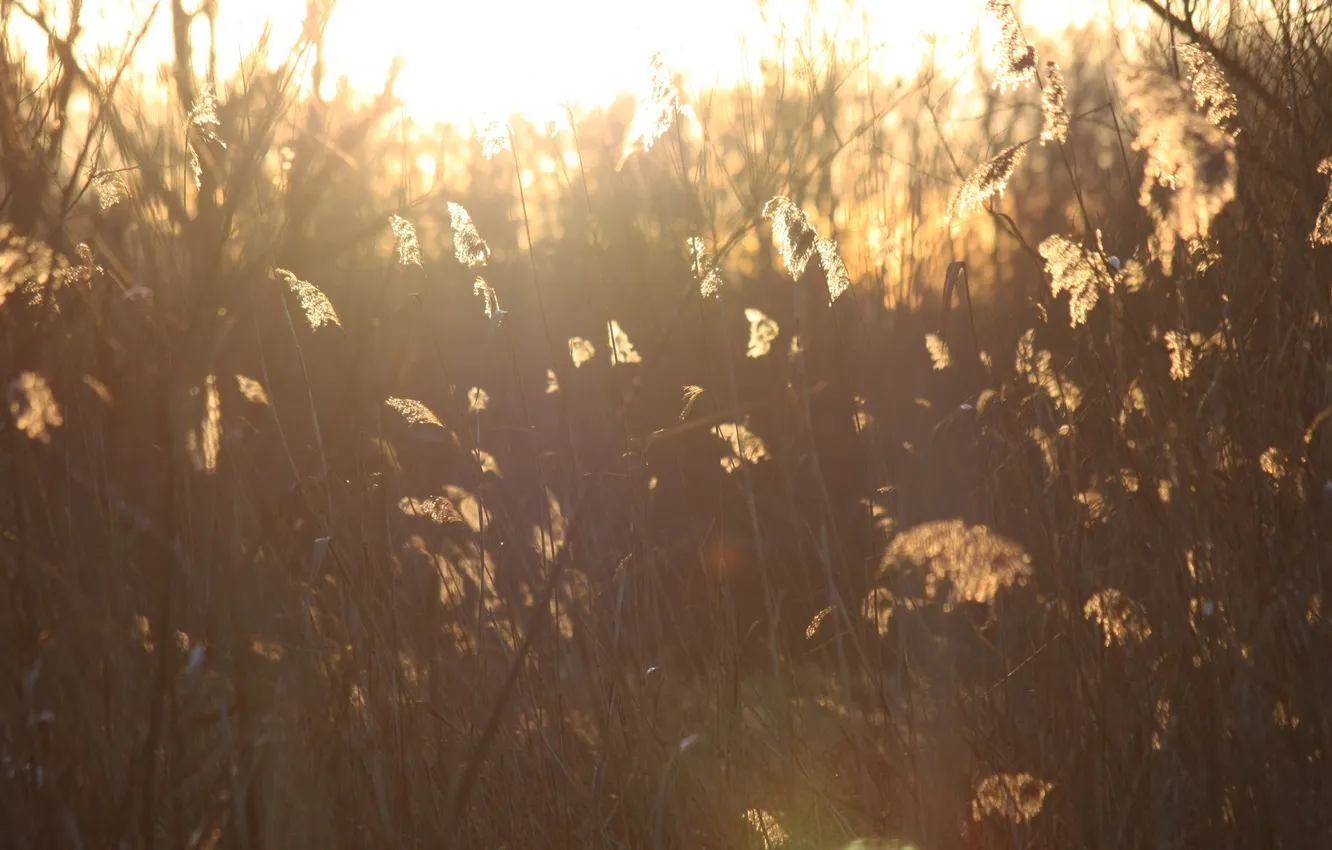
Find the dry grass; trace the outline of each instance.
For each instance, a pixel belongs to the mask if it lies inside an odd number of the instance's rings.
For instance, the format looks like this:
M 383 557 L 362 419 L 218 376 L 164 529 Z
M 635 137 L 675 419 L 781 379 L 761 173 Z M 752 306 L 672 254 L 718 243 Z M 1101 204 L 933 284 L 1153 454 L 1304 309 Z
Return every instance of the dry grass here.
M 847 46 L 806 40 L 751 91 L 696 93 L 655 59 L 638 99 L 547 133 L 516 119 L 490 121 L 475 140 L 395 123 L 392 84 L 371 104 L 300 99 L 298 81 L 323 27 L 318 11 L 277 69 L 209 86 L 193 78 L 190 15 L 177 4 L 171 118 L 141 119 L 135 90 L 77 66 L 66 34 L 43 17 L 61 71 L 50 85 L 0 67 L 0 379 L 7 390 L 0 463 L 0 816 L 7 847 L 700 847 L 825 848 L 1303 847 L 1332 845 L 1327 597 L 1332 512 L 1332 259 L 1326 174 L 1332 121 L 1327 11 L 1236 3 L 1209 26 L 1147 1 L 1165 27 L 1134 67 L 1037 41 L 1006 2 L 990 1 L 1001 42 L 984 66 L 983 121 L 932 72 L 901 88 L 870 78 Z M 92 93 L 97 131 L 82 137 L 68 123 L 73 93 Z M 408 136 L 448 151 L 425 190 Z

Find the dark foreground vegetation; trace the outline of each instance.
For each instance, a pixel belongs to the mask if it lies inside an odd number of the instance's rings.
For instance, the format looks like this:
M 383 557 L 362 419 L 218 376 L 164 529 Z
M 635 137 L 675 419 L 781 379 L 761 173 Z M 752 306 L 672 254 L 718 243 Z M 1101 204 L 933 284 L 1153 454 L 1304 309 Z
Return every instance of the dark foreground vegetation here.
M 1153 20 L 1135 57 L 1104 33 L 1068 33 L 1033 48 L 1007 3 L 990 2 L 1000 47 L 977 58 L 975 95 L 927 65 L 909 81 L 874 79 L 857 44 L 795 39 L 747 92 L 695 92 L 660 66 L 643 96 L 545 128 L 515 118 L 478 138 L 404 118 L 389 79 L 379 99 L 320 98 L 320 39 L 329 9 L 315 2 L 299 44 L 258 46 L 233 79 L 213 79 L 189 11 L 169 3 L 177 54 L 153 85 L 169 94 L 164 115 L 125 69 L 135 41 L 89 61 L 69 20 L 0 0 L 6 34 L 20 17 L 45 29 L 50 69 L 37 74 L 11 39 L 0 56 L 0 566 L 0 848 L 557 847 L 1332 848 L 1332 634 L 1322 612 L 1332 536 L 1332 10 L 1311 3 L 1147 4 Z

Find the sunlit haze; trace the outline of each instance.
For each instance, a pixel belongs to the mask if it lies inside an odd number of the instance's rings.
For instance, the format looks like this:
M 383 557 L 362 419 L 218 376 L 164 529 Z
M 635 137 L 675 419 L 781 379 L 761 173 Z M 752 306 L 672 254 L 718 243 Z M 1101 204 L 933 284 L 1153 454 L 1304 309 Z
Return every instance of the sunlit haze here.
M 405 61 L 395 89 L 407 111 L 422 120 L 468 121 L 484 114 L 522 114 L 538 122 L 557 116 L 565 103 L 593 106 L 607 104 L 618 92 L 637 90 L 649 58 L 656 51 L 695 88 L 755 78 L 760 57 L 772 54 L 782 38 L 793 53 L 807 32 L 835 34 L 838 40 L 872 44 L 872 68 L 886 78 L 913 73 L 927 49 L 939 67 L 958 67 L 976 37 L 984 38 L 983 0 L 937 0 L 927 3 L 827 2 L 811 13 L 808 4 L 786 0 L 680 0 L 667 4 L 602 0 L 451 2 L 408 0 L 341 0 L 334 9 L 325 39 L 326 87 L 330 95 L 340 76 L 360 93 L 378 92 L 395 55 Z M 271 24 L 271 54 L 277 58 L 298 36 L 306 11 L 302 1 L 235 0 L 220 5 L 217 24 L 218 71 L 225 78 L 256 42 L 264 27 Z M 102 0 L 84 4 L 82 50 L 89 53 L 104 45 L 121 46 L 154 7 L 145 0 Z M 1122 4 L 1028 0 L 1017 5 L 1024 22 L 1047 33 L 1105 18 Z M 164 4 L 158 11 L 140 51 L 139 73 L 153 75 L 157 63 L 171 56 L 170 13 Z M 206 39 L 206 20 L 196 18 L 196 40 Z

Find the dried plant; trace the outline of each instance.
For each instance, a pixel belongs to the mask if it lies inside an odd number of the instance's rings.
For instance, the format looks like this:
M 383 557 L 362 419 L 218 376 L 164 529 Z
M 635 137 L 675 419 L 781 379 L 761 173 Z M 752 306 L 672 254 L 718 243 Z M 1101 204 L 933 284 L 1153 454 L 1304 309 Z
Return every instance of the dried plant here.
M 487 409 L 489 405 L 489 395 L 485 390 L 479 387 L 472 387 L 467 394 L 469 413 L 478 413 Z
M 284 269 L 275 269 L 275 274 L 285 282 L 294 293 L 298 296 L 302 310 L 311 328 L 316 329 L 326 324 L 342 325 L 331 303 L 324 293 L 309 282 L 300 279 L 293 273 Z
M 1332 156 L 1322 160 L 1318 166 L 1318 173 L 1329 176 L 1329 188 L 1310 236 L 1310 241 L 1313 246 L 1332 245 Z
M 465 208 L 455 202 L 448 202 L 455 252 L 458 262 L 471 268 L 486 265 L 490 253 L 487 244 L 479 235 L 471 218 Z
M 209 374 L 206 379 L 204 388 L 205 402 L 205 409 L 203 418 L 198 429 L 191 428 L 187 433 L 187 445 L 194 468 L 199 471 L 211 474 L 217 472 L 221 443 L 221 413 L 220 396 L 215 375 Z M 191 392 L 197 395 L 197 388 Z
M 702 239 L 698 237 L 688 237 L 687 245 L 691 258 L 691 266 L 693 274 L 700 286 L 700 292 L 703 297 L 718 297 L 723 282 L 720 270 L 716 265 L 711 253 L 707 250 Z
M 23 287 L 40 288 L 60 281 L 67 264 L 42 241 L 15 233 L 11 224 L 7 222 L 0 222 L 0 306 L 9 294 Z
M 777 196 L 768 201 L 763 210 L 763 217 L 772 221 L 772 237 L 793 280 L 798 279 L 804 272 L 809 261 L 816 249 L 817 233 L 807 214 L 801 210 L 786 196 Z
M 442 423 L 435 413 L 418 400 L 395 397 L 385 398 L 385 404 L 397 411 L 410 424 L 423 424 L 443 427 Z
M 1076 411 L 1081 405 L 1081 392 L 1071 381 L 1061 380 L 1054 369 L 1052 354 L 1046 350 L 1040 350 L 1035 347 L 1034 329 L 1030 329 L 1019 339 L 1015 363 L 1015 371 L 1031 385 L 1039 388 L 1056 404 L 1070 412 Z
M 825 273 L 830 303 L 834 301 L 850 287 L 850 279 L 837 244 L 830 238 L 821 238 L 816 241 L 816 249 L 820 257 Z
M 761 840 L 764 850 L 773 850 L 786 844 L 790 837 L 786 830 L 782 827 L 775 815 L 765 810 L 757 809 L 750 809 L 745 812 L 745 819 Z
M 558 377 L 553 369 L 546 369 L 546 394 L 553 394 L 559 391 L 559 386 Z
M 1052 60 L 1046 63 L 1046 72 L 1041 101 L 1043 124 L 1040 140 L 1042 145 L 1052 141 L 1061 144 L 1067 142 L 1070 125 L 1070 117 L 1067 110 L 1067 94 L 1060 66 Z
M 1035 817 L 1041 812 L 1045 797 L 1055 788 L 1053 784 L 1036 778 L 1029 773 L 1009 774 L 1005 773 L 988 776 L 977 786 L 975 798 L 972 805 L 973 819 L 979 821 L 986 816 L 992 814 L 1011 820 L 1015 824 L 1022 823 Z
M 212 83 L 206 83 L 199 90 L 195 104 L 189 112 L 187 120 L 190 127 L 204 139 L 225 148 L 227 144 L 218 136 L 217 131 L 221 127 L 217 112 L 217 101 Z
M 457 508 L 449 499 L 442 497 L 432 497 L 425 499 L 419 499 L 412 497 L 404 497 L 399 500 L 398 507 L 401 512 L 410 516 L 417 516 L 427 519 L 436 524 L 461 523 L 465 521 Z
M 483 155 L 488 161 L 501 153 L 512 149 L 510 131 L 507 123 L 497 118 L 489 118 L 477 129 L 477 138 L 481 141 Z
M 681 421 L 685 420 L 688 416 L 697 400 L 704 392 L 703 387 L 689 385 L 683 387 L 683 407 L 679 415 Z
M 1287 463 L 1283 452 L 1273 445 L 1263 452 L 1259 460 L 1260 468 L 1275 481 L 1280 481 L 1287 473 Z
M 759 310 L 755 308 L 745 308 L 745 318 L 749 323 L 749 339 L 746 352 L 746 357 L 755 358 L 764 356 L 770 352 L 772 343 L 776 340 L 780 332 L 778 324 Z
M 1183 381 L 1190 377 L 1194 368 L 1195 360 L 1195 355 L 1187 335 L 1183 331 L 1171 330 L 1164 333 L 1164 339 L 1170 358 L 1170 377 L 1177 381 Z
M 127 199 L 130 194 L 128 185 L 119 173 L 112 171 L 99 171 L 92 176 L 91 185 L 99 204 L 99 208 L 104 211 Z
M 885 552 L 882 563 L 885 572 L 912 566 L 925 569 L 925 602 L 938 599 L 940 589 L 946 585 L 945 609 L 962 602 L 991 602 L 999 589 L 1025 584 L 1031 573 L 1030 557 L 1016 544 L 994 533 L 984 525 L 969 526 L 961 520 L 924 522 L 899 534 Z
M 26 434 L 30 439 L 49 444 L 51 440 L 50 429 L 60 427 L 64 421 L 62 411 L 45 379 L 40 375 L 30 371 L 24 371 L 8 387 L 9 408 L 18 429 Z
M 645 90 L 638 95 L 634 114 L 627 132 L 620 161 L 621 167 L 629 156 L 638 151 L 647 152 L 671 127 L 681 113 L 679 90 L 674 83 L 672 72 L 666 65 L 660 53 L 652 55 L 649 65 L 649 78 Z
M 1196 107 L 1202 112 L 1208 122 L 1233 137 L 1238 135 L 1238 102 L 1214 56 L 1199 44 L 1183 44 L 1178 47 L 1178 53 L 1185 64 Z
M 572 362 L 577 369 L 591 360 L 595 355 L 595 349 L 591 342 L 581 337 L 573 337 L 568 340 L 568 345 Z
M 948 205 L 947 217 L 951 220 L 964 213 L 981 208 L 986 200 L 1003 194 L 1013 173 L 1025 154 L 1028 144 L 1023 142 L 1006 149 L 979 166 L 952 195 Z
M 236 378 L 239 390 L 244 398 L 251 403 L 269 405 L 270 403 L 267 393 L 260 382 L 252 378 L 237 374 Z
M 874 624 L 877 632 L 882 637 L 886 637 L 889 633 L 893 616 L 896 609 L 896 600 L 892 592 L 887 587 L 875 587 L 868 593 L 861 606 L 861 615 L 867 621 Z
M 925 335 L 925 342 L 933 367 L 937 371 L 942 371 L 952 365 L 950 349 L 947 343 L 939 336 L 931 333 Z
M 1125 106 L 1140 122 L 1133 148 L 1147 152 L 1148 157 L 1138 201 L 1155 221 L 1156 256 L 1165 274 L 1172 274 L 1176 243 L 1208 235 L 1213 220 L 1235 196 L 1238 170 L 1234 138 L 1208 122 L 1193 109 L 1193 99 L 1178 81 L 1152 69 L 1139 69 L 1125 76 Z
M 395 214 L 390 217 L 391 228 L 395 237 L 399 263 L 403 265 L 413 265 L 422 266 L 422 255 L 414 226 L 403 218 Z
M 641 362 L 641 357 L 635 349 L 627 334 L 622 330 L 617 321 L 611 319 L 608 329 L 609 340 L 614 364 L 628 364 Z
M 986 9 L 999 23 L 1001 30 L 1000 38 L 995 47 L 997 69 L 995 77 L 995 86 L 1003 91 L 1016 89 L 1034 81 L 1036 77 L 1036 49 L 1024 40 L 1015 12 L 1008 0 L 987 0 Z
M 1118 589 L 1110 588 L 1095 593 L 1085 603 L 1083 609 L 1084 617 L 1097 623 L 1103 630 L 1105 647 L 1115 644 L 1124 645 L 1130 642 L 1141 643 L 1151 636 L 1152 629 L 1141 606 Z
M 768 458 L 769 454 L 763 441 L 744 424 L 730 422 L 720 424 L 711 429 L 713 434 L 727 443 L 730 450 L 730 455 L 723 457 L 720 462 L 724 470 L 729 473 L 737 470 L 744 464 L 754 464 Z
M 478 276 L 473 285 L 473 294 L 482 298 L 486 317 L 490 319 L 505 315 L 505 311 L 500 308 L 498 297 L 496 292 L 483 277 Z
M 1069 294 L 1070 325 L 1075 327 L 1086 322 L 1087 316 L 1095 306 L 1102 291 L 1113 292 L 1114 279 L 1100 256 L 1059 235 L 1052 235 L 1041 243 L 1038 250 L 1045 262 L 1046 270 L 1051 280 L 1051 294 L 1056 297 L 1066 290 Z

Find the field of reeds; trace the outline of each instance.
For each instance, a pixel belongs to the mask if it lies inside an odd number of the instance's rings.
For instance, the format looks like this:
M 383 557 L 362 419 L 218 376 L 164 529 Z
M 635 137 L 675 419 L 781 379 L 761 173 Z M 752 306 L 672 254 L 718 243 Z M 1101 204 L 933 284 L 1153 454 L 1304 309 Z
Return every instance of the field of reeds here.
M 1332 848 L 1332 634 L 1322 609 L 1332 543 L 1332 12 L 1310 1 L 1143 2 L 1140 31 L 1031 34 L 1006 0 L 977 7 L 994 36 L 963 73 L 922 62 L 914 77 L 881 79 L 860 41 L 790 34 L 749 87 L 701 92 L 657 57 L 635 97 L 539 127 L 515 115 L 471 130 L 413 120 L 394 95 L 395 65 L 377 98 L 320 95 L 328 4 L 314 3 L 296 44 L 258 43 L 232 78 L 217 75 L 214 48 L 179 0 L 154 11 L 171 18 L 175 55 L 153 78 L 132 71 L 139 36 L 95 54 L 81 45 L 78 16 L 0 0 L 0 423 L 0 848 L 1089 848 Z

